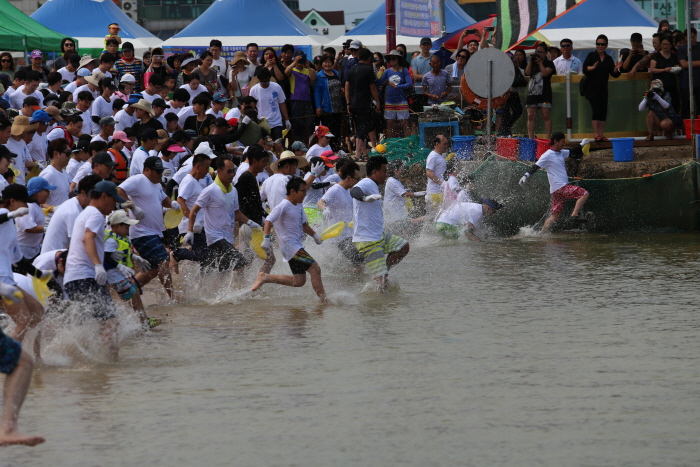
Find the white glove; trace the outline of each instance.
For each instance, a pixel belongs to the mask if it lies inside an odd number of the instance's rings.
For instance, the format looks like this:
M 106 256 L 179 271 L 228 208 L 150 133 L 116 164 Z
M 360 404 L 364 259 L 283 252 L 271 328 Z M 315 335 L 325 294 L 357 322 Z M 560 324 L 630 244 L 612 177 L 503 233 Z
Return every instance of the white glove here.
M 337 184 L 337 182 L 331 181 L 329 182 L 328 182 L 330 187 L 331 187 Z
M 580 146 L 583 147 L 590 143 L 589 139 L 587 138 L 585 138 L 581 141 Z
M 324 171 L 325 167 L 325 163 L 323 162 L 318 162 L 315 164 L 310 166 L 310 172 L 312 176 L 318 177 Z
M 37 278 L 41 280 L 45 280 L 51 276 L 53 276 L 53 271 L 49 270 L 41 270 L 41 275 Z
M 363 201 L 368 202 L 372 202 L 377 201 L 382 199 L 382 196 L 379 194 L 371 194 L 373 195 L 368 195 L 363 198 Z
M 292 129 L 292 125 L 290 120 L 285 120 L 285 127 L 287 130 L 291 130 Z
M 246 115 L 242 120 L 241 123 L 248 125 L 251 121 L 250 117 Z
M 246 223 L 246 225 L 252 229 L 261 229 L 262 227 L 260 225 L 253 221 L 249 219 Z
M 119 264 L 118 263 L 117 268 L 124 276 L 128 278 L 134 275 L 135 275 L 135 271 L 132 269 L 123 264 Z
M 136 205 L 132 202 L 134 201 L 127 201 L 123 203 L 117 205 L 118 209 L 133 209 L 135 206 Z
M 526 183 L 530 175 L 531 174 L 527 173 L 519 180 L 519 185 L 522 186 Z
M 174 210 L 180 210 L 182 209 L 180 205 L 177 201 L 172 201 L 171 204 L 171 208 Z
M 413 192 L 413 196 L 416 197 L 423 197 L 428 193 L 425 191 L 420 191 L 418 192 Z
M 133 262 L 143 271 L 150 270 L 151 266 L 150 262 L 137 255 L 133 254 L 132 257 Z
M 268 251 L 272 249 L 271 235 L 264 235 L 264 236 L 263 240 L 261 244 L 261 248 L 266 251 Z
M 194 233 L 198 234 L 202 232 L 203 230 L 203 225 L 201 224 L 195 223 L 193 230 Z
M 0 295 L 4 300 L 15 304 L 19 303 L 22 299 L 23 295 L 19 288 L 15 286 L 8 284 L 0 282 Z
M 323 243 L 323 241 L 318 233 L 315 233 L 313 236 L 313 238 L 316 244 L 319 245 Z
M 103 286 L 107 284 L 107 273 L 104 268 L 103 264 L 99 264 L 94 266 L 94 269 L 96 274 L 95 281 L 99 284 L 97 285 Z
M 137 206 L 134 205 L 131 209 L 132 212 L 135 218 L 135 219 L 139 220 L 139 221 L 144 219 L 145 217 L 145 213 L 142 209 Z
M 8 218 L 13 218 L 21 217 L 28 214 L 30 210 L 26 207 L 22 207 L 13 211 L 8 214 Z
M 182 241 L 182 244 L 185 245 L 192 245 L 194 240 L 194 232 L 192 231 L 188 231 L 185 235 Z
M 167 183 L 170 179 L 172 176 L 172 170 L 170 169 L 165 169 L 162 174 L 161 177 L 161 179 L 163 183 Z
M 683 69 L 679 66 L 674 66 L 676 67 L 672 67 L 670 71 L 672 72 L 670 73 L 679 74 L 681 71 Z

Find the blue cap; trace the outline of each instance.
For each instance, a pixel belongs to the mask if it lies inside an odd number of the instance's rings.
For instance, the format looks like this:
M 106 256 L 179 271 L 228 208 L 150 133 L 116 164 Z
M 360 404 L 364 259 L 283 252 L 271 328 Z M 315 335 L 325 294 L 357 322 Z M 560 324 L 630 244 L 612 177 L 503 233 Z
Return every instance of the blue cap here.
M 127 103 L 129 105 L 138 103 L 141 99 L 143 99 L 142 95 L 139 93 L 132 93 L 131 95 L 130 93 L 129 99 Z
M 37 176 L 30 179 L 27 184 L 28 196 L 31 196 L 43 190 L 47 190 L 51 191 L 56 189 L 57 187 L 49 184 L 47 180 L 41 177 Z
M 30 122 L 30 124 L 33 124 L 37 122 L 46 123 L 52 122 L 53 118 L 53 117 L 48 114 L 45 110 L 37 110 L 33 112 Z
M 504 207 L 500 204 L 496 201 L 492 199 L 486 198 L 481 199 L 481 204 L 483 204 L 495 210 L 498 210 Z
M 218 92 L 213 95 L 212 101 L 215 102 L 223 103 L 227 102 L 228 98 L 224 97 L 222 93 Z
M 91 75 L 92 73 L 86 68 L 80 68 L 77 72 L 77 76 L 84 77 L 92 76 Z
M 96 184 L 92 191 L 98 193 L 105 193 L 112 197 L 116 202 L 121 203 L 127 202 L 126 200 L 118 194 L 117 187 L 114 183 L 109 181 L 103 180 Z

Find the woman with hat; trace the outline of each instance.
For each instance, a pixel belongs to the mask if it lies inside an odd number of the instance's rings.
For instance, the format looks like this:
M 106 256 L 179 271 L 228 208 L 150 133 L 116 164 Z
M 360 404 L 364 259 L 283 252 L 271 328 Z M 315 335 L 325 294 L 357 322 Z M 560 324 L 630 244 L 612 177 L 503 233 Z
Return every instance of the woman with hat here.
M 247 59 L 247 54 L 243 51 L 237 51 L 230 63 L 231 69 L 231 79 L 229 85 L 229 91 L 236 99 L 233 105 L 238 106 L 238 99 L 248 95 L 250 81 L 254 76 L 254 71 L 251 67 L 247 67 L 250 63 Z
M 306 160 L 309 161 L 314 157 L 319 156 L 323 153 L 332 149 L 330 145 L 331 140 L 334 136 L 326 126 L 317 126 L 315 129 L 310 141 L 312 145 L 306 153 Z
M 644 111 L 648 109 L 646 117 L 646 121 L 648 132 L 647 141 L 653 140 L 655 131 L 660 129 L 664 132 L 668 140 L 673 139 L 673 135 L 674 129 L 681 128 L 683 123 L 681 118 L 676 112 L 672 105 L 672 97 L 670 93 L 664 90 L 663 83 L 660 79 L 656 79 L 651 82 L 651 87 L 646 93 L 639 105 L 639 111 Z
M 186 82 L 184 77 L 190 75 L 197 66 L 197 61 L 191 53 L 187 53 L 182 56 L 181 71 L 178 75 L 176 83 L 176 88 L 181 88 Z
M 30 124 L 30 119 L 23 115 L 19 115 L 14 118 L 11 129 L 10 137 L 5 145 L 12 153 L 16 154 L 14 165 L 19 172 L 15 180 L 17 184 L 25 185 L 25 170 L 29 169 L 35 165 L 28 150 L 25 140 L 28 134 L 38 128 L 39 123 Z

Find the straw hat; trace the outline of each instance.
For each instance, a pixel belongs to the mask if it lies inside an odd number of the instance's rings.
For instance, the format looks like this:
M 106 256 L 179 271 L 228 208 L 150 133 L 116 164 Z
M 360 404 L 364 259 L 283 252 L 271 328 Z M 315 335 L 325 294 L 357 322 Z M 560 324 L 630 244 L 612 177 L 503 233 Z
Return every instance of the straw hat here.
M 92 62 L 96 67 L 100 65 L 100 59 L 98 58 L 94 58 L 94 59 L 89 55 L 84 55 L 80 60 L 79 65 L 79 69 L 84 67 L 88 64 Z
M 85 78 L 85 79 L 88 83 L 99 87 L 100 85 L 100 81 L 106 77 L 104 73 L 101 72 L 96 70 L 97 71 L 94 71 L 92 75 Z
M 44 109 L 46 112 L 48 114 L 54 119 L 57 121 L 63 121 L 63 117 L 61 116 L 60 111 L 57 107 L 53 106 L 49 106 Z
M 31 124 L 29 117 L 22 115 L 17 115 L 14 119 L 12 124 L 11 131 L 11 136 L 19 136 L 26 132 L 35 130 L 39 127 L 39 123 Z
M 153 118 L 154 114 L 151 103 L 148 100 L 144 99 L 140 99 L 137 103 L 133 104 L 131 104 L 132 107 L 143 110 L 147 112 L 148 112 Z
M 247 59 L 246 53 L 243 51 L 236 51 L 233 58 L 229 63 L 230 65 L 235 66 L 241 60 L 245 62 L 245 65 L 248 65 L 250 63 Z
M 282 152 L 279 159 L 271 164 L 270 166 L 273 171 L 277 172 L 279 163 L 283 160 L 290 159 L 296 159 L 298 163 L 298 168 L 304 168 L 307 164 L 305 157 L 301 156 L 297 156 L 291 151 L 287 150 L 287 151 Z

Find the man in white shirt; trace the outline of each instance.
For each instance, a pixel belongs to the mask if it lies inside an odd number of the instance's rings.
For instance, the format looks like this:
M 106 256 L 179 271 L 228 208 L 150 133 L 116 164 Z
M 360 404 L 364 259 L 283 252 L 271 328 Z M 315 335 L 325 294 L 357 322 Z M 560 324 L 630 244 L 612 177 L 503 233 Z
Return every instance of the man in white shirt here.
M 259 117 L 266 117 L 271 129 L 271 136 L 273 140 L 282 138 L 282 133 L 283 127 L 290 131 L 292 126 L 289 120 L 287 109 L 285 103 L 285 95 L 283 89 L 279 84 L 271 82 L 271 72 L 264 67 L 258 74 L 259 83 L 253 86 L 250 91 L 249 95 L 257 99 L 257 108 Z
M 116 185 L 108 181 L 101 181 L 92 189 L 89 205 L 77 216 L 73 228 L 64 278 L 64 289 L 70 300 L 82 303 L 81 312 L 87 312 L 98 321 L 101 329 L 100 333 L 111 357 L 116 359 L 118 353 L 116 309 L 107 286 L 107 273 L 103 265 L 104 257 L 104 235 L 105 217 L 115 209 L 117 202 L 122 203 L 127 200 L 118 195 Z
M 51 191 L 46 201 L 47 204 L 56 208 L 69 199 L 69 190 L 70 184 L 68 176 L 64 170 L 70 160 L 71 150 L 67 141 L 61 138 L 51 142 L 48 147 L 48 156 L 50 160 L 50 164 L 38 176 L 43 178 L 51 185 L 57 187 Z M 46 215 L 48 223 L 51 220 L 52 212 Z
M 116 121 L 115 127 L 115 131 L 122 131 L 133 126 L 138 120 L 135 115 L 134 116 L 136 108 L 131 105 L 136 104 L 142 99 L 141 94 L 133 93 L 130 96 L 128 101 L 122 109 L 118 111 L 114 117 Z
M 210 46 L 209 50 L 212 54 L 213 61 L 212 64 L 212 68 L 216 70 L 219 75 L 228 81 L 230 79 L 229 72 L 229 68 L 228 61 L 223 57 L 221 57 L 222 46 L 222 42 L 216 39 L 210 40 Z M 225 90 L 221 80 L 219 80 L 219 88 L 217 91 L 221 92 Z
M 161 98 L 159 93 L 162 87 L 165 83 L 163 78 L 159 75 L 154 74 L 150 77 L 148 85 L 142 93 L 142 98 L 152 103 L 156 99 Z
M 442 135 L 438 135 L 432 140 L 433 148 L 426 161 L 427 191 L 426 201 L 427 215 L 433 219 L 442 204 L 442 186 L 447 165 L 447 163 L 443 155 L 448 150 L 450 143 L 449 139 Z
M 76 106 L 76 108 L 82 112 L 80 116 L 83 121 L 82 133 L 86 134 L 93 135 L 99 133 L 99 126 L 92 121 L 92 115 L 90 111 L 90 108 L 94 99 L 93 95 L 88 91 L 83 91 L 78 94 L 78 100 Z
M 19 110 L 23 108 L 24 99 L 29 96 L 33 96 L 37 98 L 40 108 L 43 101 L 43 94 L 37 90 L 38 87 L 41 81 L 41 76 L 38 72 L 32 71 L 27 74 L 27 80 L 25 84 L 21 86 L 11 95 L 9 100 L 11 107 Z
M 570 156 L 575 159 L 579 159 L 583 157 L 582 147 L 589 143 L 585 138 L 581 143 L 570 150 L 563 149 L 565 142 L 565 135 L 561 132 L 554 132 L 550 142 L 552 148 L 543 153 L 539 160 L 533 164 L 526 174 L 520 179 L 519 183 L 522 187 L 531 175 L 541 168 L 546 169 L 550 187 L 550 193 L 552 201 L 551 214 L 544 224 L 541 231 L 542 234 L 549 232 L 553 224 L 561 217 L 566 199 L 577 199 L 576 203 L 571 215 L 572 224 L 576 225 L 586 221 L 578 216 L 589 197 L 589 192 L 581 187 L 569 184 L 564 160 Z
M 351 189 L 350 193 L 353 198 L 353 210 L 354 232 L 352 240 L 359 253 L 364 257 L 365 263 L 374 277 L 379 291 L 386 292 L 388 285 L 388 271 L 402 260 L 409 252 L 409 243 L 404 239 L 384 231 L 384 222 L 382 204 L 382 197 L 379 191 L 379 186 L 387 180 L 388 160 L 382 156 L 375 156 L 370 158 L 366 165 L 366 169 L 368 176 L 359 182 Z
M 560 41 L 560 48 L 562 52 L 562 55 L 558 57 L 553 61 L 557 75 L 565 75 L 570 70 L 574 74 L 582 74 L 583 70 L 583 66 L 581 60 L 572 55 L 573 48 L 573 44 L 572 40 L 565 38 Z
M 260 189 L 260 193 L 262 201 L 267 203 L 270 210 L 274 209 L 287 196 L 286 189 L 286 185 L 292 176 L 297 172 L 298 168 L 306 167 L 309 164 L 303 156 L 296 156 L 290 151 L 285 151 L 280 155 L 280 159 L 269 166 L 275 173 L 264 181 Z
M 26 185 L 25 178 L 25 173 L 27 169 L 31 169 L 35 164 L 31 158 L 25 140 L 30 131 L 35 131 L 38 127 L 38 123 L 30 124 L 30 119 L 23 115 L 19 115 L 14 118 L 12 125 L 10 137 L 5 145 L 10 152 L 17 154 L 13 165 L 19 172 L 15 179 L 15 182 L 22 185 Z
M 159 137 L 157 131 L 152 128 L 146 128 L 141 135 L 142 141 L 142 145 L 135 150 L 132 157 L 130 167 L 130 176 L 134 176 L 143 173 L 144 161 L 151 156 L 150 152 L 154 150 L 158 143 Z
M 465 202 L 455 202 L 447 209 L 441 212 L 435 223 L 436 232 L 446 238 L 451 239 L 457 239 L 459 236 L 459 227 L 462 226 L 466 227 L 465 234 L 467 238 L 473 241 L 480 241 L 480 239 L 475 233 L 476 229 L 484 216 L 492 215 L 504 206 L 492 199 L 484 198 L 481 203 Z
M 165 228 L 162 207 L 180 210 L 180 205 L 175 201 L 170 200 L 163 191 L 160 183 L 164 170 L 163 161 L 158 157 L 149 156 L 143 163 L 143 173 L 132 176 L 120 184 L 118 189 L 121 196 L 133 202 L 135 206 L 130 215 L 141 222 L 131 227 L 129 235 L 132 244 L 140 256 L 150 263 L 151 270 L 141 272 L 135 276 L 141 285 L 145 285 L 157 276 L 171 299 L 173 295 L 172 277 L 169 268 L 170 255 L 166 250 L 162 239 Z
M 112 136 L 115 130 L 115 126 L 118 122 L 111 115 L 106 117 L 101 118 L 96 126 L 100 129 L 98 134 L 94 135 L 91 140 L 91 142 L 96 141 L 100 141 L 108 143 L 112 140 Z
M 38 164 L 42 170 L 46 165 L 47 157 L 47 131 L 48 125 L 54 121 L 53 117 L 48 114 L 45 110 L 36 110 L 31 114 L 30 124 L 39 124 L 31 140 L 27 146 L 31 159 Z

